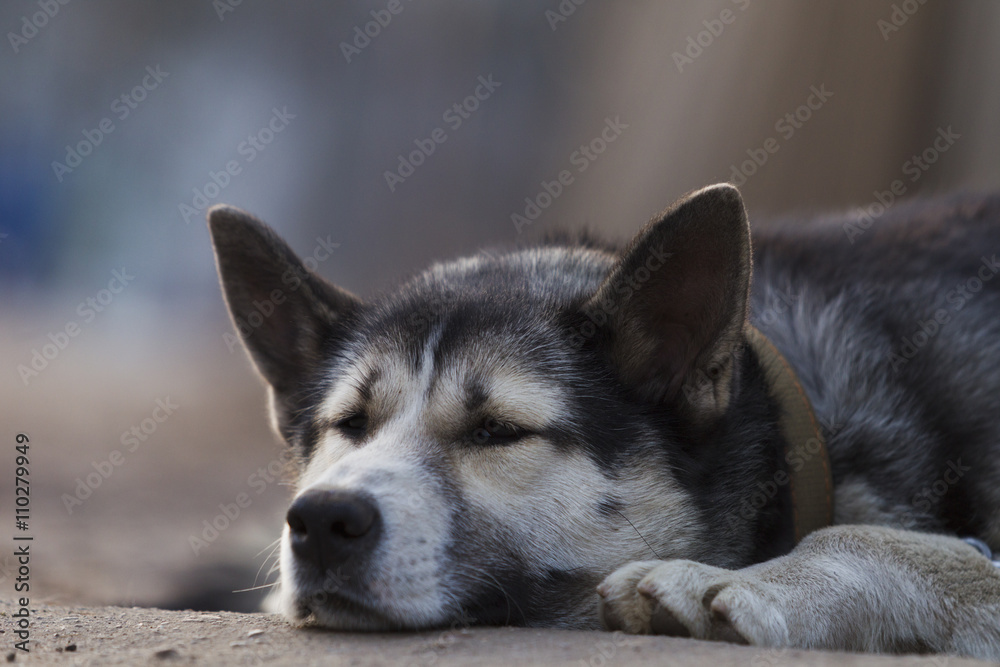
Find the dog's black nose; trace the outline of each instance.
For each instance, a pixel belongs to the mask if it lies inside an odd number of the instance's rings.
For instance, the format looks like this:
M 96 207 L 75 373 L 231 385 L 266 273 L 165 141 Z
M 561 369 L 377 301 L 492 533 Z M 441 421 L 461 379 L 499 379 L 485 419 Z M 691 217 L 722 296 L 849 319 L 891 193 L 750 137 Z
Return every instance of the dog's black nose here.
M 381 518 L 375 502 L 368 495 L 353 491 L 330 489 L 314 489 L 303 494 L 294 501 L 288 511 L 286 519 L 290 530 L 291 546 L 295 556 L 323 569 L 343 564 L 350 559 L 365 556 L 372 551 L 381 531 Z

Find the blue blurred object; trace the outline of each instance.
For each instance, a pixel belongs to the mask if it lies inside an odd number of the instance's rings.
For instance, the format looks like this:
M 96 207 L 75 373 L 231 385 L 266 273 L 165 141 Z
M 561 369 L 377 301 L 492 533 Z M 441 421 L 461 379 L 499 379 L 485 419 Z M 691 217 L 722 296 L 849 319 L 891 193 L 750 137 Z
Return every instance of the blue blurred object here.
M 56 244 L 46 242 L 51 236 L 52 218 L 47 214 L 52 207 L 53 185 L 46 177 L 51 173 L 46 170 L 41 152 L 27 137 L 13 134 L 26 124 L 15 120 L 0 126 L 0 252 L 0 279 L 6 282 L 41 282 L 50 273 L 55 261 Z

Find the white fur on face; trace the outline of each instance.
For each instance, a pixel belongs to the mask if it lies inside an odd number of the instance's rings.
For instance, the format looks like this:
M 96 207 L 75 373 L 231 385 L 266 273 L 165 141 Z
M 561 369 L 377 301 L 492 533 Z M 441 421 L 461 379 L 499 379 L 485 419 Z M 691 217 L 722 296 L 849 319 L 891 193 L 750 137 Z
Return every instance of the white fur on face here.
M 427 468 L 424 455 L 429 446 L 420 428 L 436 337 L 432 336 L 424 352 L 423 372 L 416 378 L 403 359 L 393 355 L 379 355 L 379 372 L 393 379 L 393 402 L 381 395 L 382 408 L 384 422 L 371 440 L 360 445 L 331 428 L 319 438 L 313 458 L 300 481 L 298 495 L 317 488 L 365 492 L 376 500 L 384 528 L 379 544 L 365 572 L 367 604 L 380 616 L 399 626 L 418 627 L 443 621 L 448 604 L 440 585 L 440 568 L 451 517 L 441 492 Z M 371 359 L 356 364 L 356 371 L 335 385 L 320 409 L 320 421 L 332 424 L 361 407 L 359 388 L 352 381 L 374 366 Z M 297 597 L 314 595 L 309 582 L 299 582 L 287 525 L 282 536 L 282 587 L 285 613 L 295 611 Z M 321 625 L 347 629 L 378 629 L 386 623 L 360 620 L 349 614 L 335 612 L 325 605 L 313 605 L 312 612 Z M 320 588 L 329 588 L 321 581 Z
M 540 435 L 528 435 L 507 446 L 472 446 L 463 431 L 471 421 L 466 406 L 468 379 L 473 376 L 487 397 L 483 412 L 534 434 L 573 417 L 568 397 L 561 386 L 507 360 L 477 353 L 449 361 L 432 386 L 435 336 L 430 336 L 418 375 L 399 353 L 351 361 L 352 370 L 333 387 L 319 410 L 320 423 L 335 423 L 363 407 L 378 424 L 368 441 L 356 443 L 332 428 L 322 435 L 300 481 L 299 494 L 318 487 L 365 492 L 376 500 L 383 522 L 383 535 L 365 573 L 366 601 L 379 616 L 403 627 L 424 627 L 449 620 L 474 577 L 489 579 L 498 537 L 530 572 L 581 571 L 602 577 L 627 560 L 654 557 L 647 543 L 660 545 L 658 556 L 691 556 L 700 536 L 696 511 L 687 497 L 662 471 L 668 468 L 662 460 L 647 460 L 642 469 L 619 470 L 619 480 L 609 479 L 587 452 L 555 446 Z M 286 527 L 282 540 L 282 591 L 285 612 L 294 615 L 300 597 L 306 600 L 327 584 L 308 580 L 298 572 Z M 317 603 L 312 610 L 318 623 L 342 629 L 380 629 L 386 620 L 361 619 Z M 449 563 L 449 541 L 454 538 L 455 513 L 461 509 L 463 522 L 475 521 L 470 539 L 483 544 L 463 544 L 463 551 L 480 555 L 469 562 Z M 380 379 L 369 389 L 370 401 L 366 407 L 354 379 L 366 376 L 377 362 Z M 610 496 L 623 502 L 628 519 L 602 516 L 597 507 Z M 459 493 L 466 507 L 460 509 L 448 485 Z
M 442 553 L 449 531 L 450 513 L 443 496 L 417 455 L 422 447 L 398 421 L 381 430 L 377 438 L 360 448 L 343 444 L 343 438 L 328 433 L 321 448 L 343 452 L 336 464 L 313 473 L 311 483 L 302 489 L 329 488 L 365 492 L 376 500 L 384 528 L 380 542 L 365 573 L 367 604 L 399 625 L 417 627 L 442 621 L 447 605 L 445 594 L 440 585 Z M 335 627 L 347 627 L 354 620 L 329 613 L 321 606 L 313 610 L 319 623 Z M 283 587 L 291 592 L 297 589 L 288 585 L 288 579 L 294 580 L 294 564 L 287 578 L 285 563 L 294 563 L 290 550 L 287 526 L 282 543 Z M 334 573 L 334 579 L 345 576 Z

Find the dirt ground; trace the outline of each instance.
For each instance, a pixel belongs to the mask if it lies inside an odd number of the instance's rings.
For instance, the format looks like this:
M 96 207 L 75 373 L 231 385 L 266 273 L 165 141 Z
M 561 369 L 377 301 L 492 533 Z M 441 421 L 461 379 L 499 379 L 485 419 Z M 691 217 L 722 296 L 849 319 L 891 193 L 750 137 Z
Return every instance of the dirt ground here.
M 689 639 L 629 636 L 612 633 L 504 628 L 461 629 L 421 633 L 363 634 L 296 629 L 277 616 L 268 614 L 203 613 L 136 608 L 40 606 L 34 610 L 30 653 L 12 652 L 10 615 L 17 609 L 8 601 L 0 603 L 3 626 L 3 652 L 8 663 L 32 665 L 301 665 L 397 665 L 408 667 L 523 665 L 565 665 L 574 667 L 624 665 L 779 667 L 787 665 L 894 666 L 956 667 L 989 664 L 949 657 L 889 657 L 823 652 L 764 650 Z

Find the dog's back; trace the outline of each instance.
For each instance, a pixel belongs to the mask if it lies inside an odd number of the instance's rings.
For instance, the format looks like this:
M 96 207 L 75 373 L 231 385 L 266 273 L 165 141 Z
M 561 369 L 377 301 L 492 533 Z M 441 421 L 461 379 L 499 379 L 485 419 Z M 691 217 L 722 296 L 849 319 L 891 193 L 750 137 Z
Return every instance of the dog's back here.
M 1000 196 L 964 196 L 899 203 L 876 219 L 863 212 L 847 218 L 827 217 L 808 223 L 788 220 L 760 228 L 755 237 L 755 277 L 751 316 L 757 326 L 776 344 L 797 370 L 828 436 L 836 492 L 835 523 L 868 523 L 980 536 L 1000 548 L 1000 367 Z

